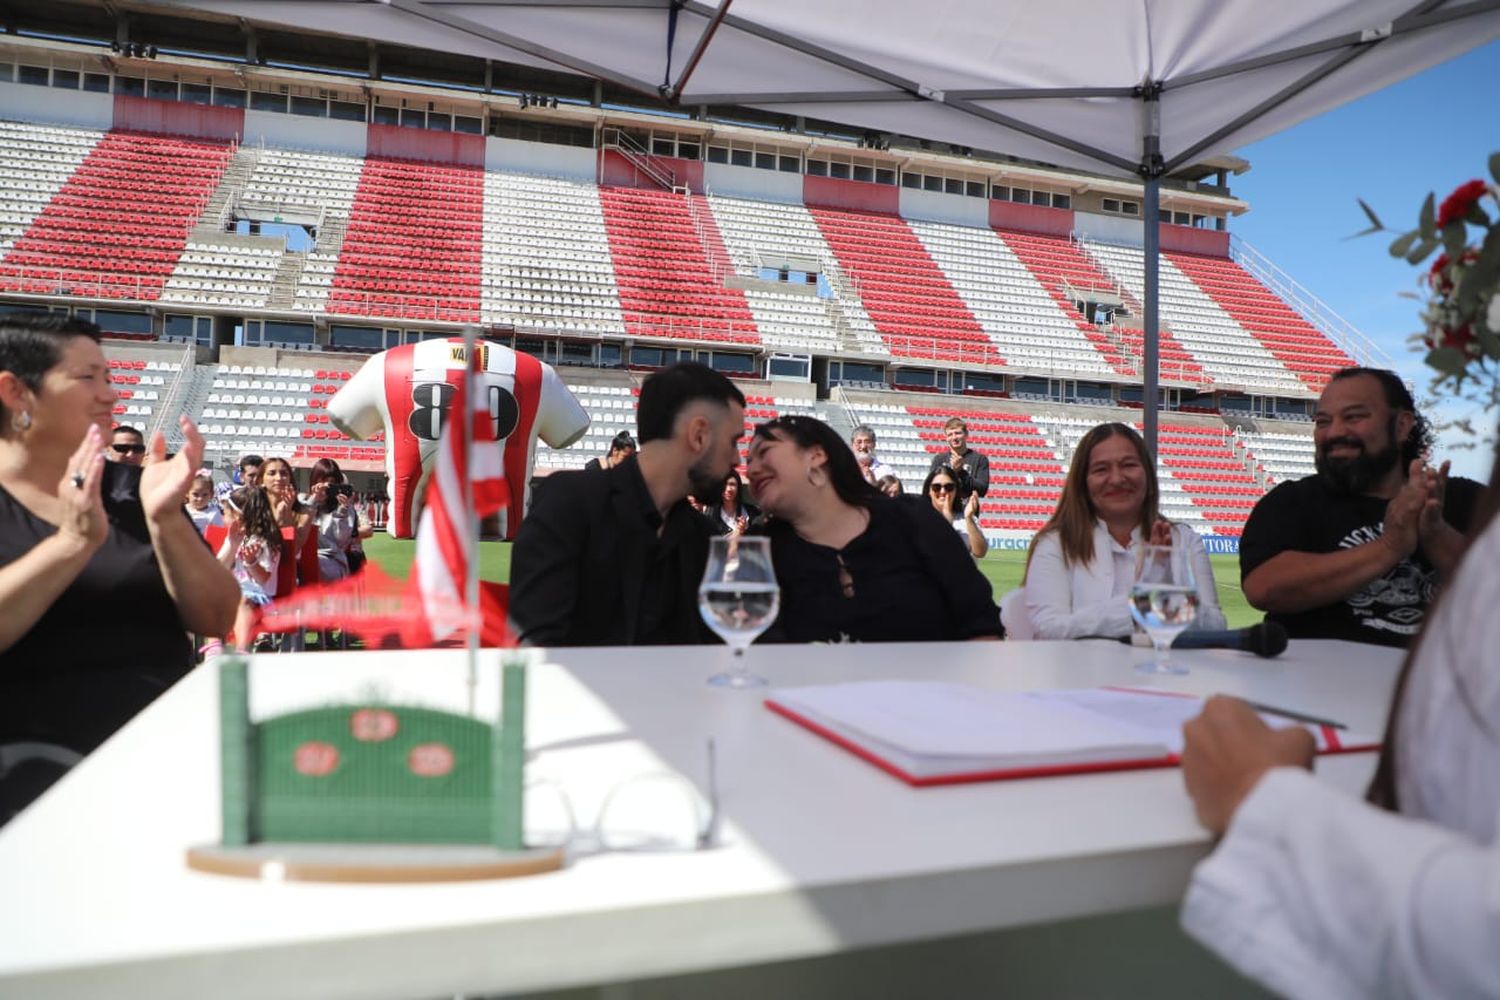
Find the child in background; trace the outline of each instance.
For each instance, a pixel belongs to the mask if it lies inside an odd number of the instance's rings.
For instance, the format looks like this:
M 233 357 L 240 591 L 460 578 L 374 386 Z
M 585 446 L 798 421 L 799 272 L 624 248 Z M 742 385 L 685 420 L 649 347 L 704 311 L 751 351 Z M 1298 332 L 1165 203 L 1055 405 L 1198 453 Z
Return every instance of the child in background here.
M 246 650 L 253 644 L 254 636 L 251 632 L 257 608 L 269 604 L 276 595 L 278 569 L 282 550 L 282 537 L 265 490 L 255 487 L 241 487 L 224 499 L 222 509 L 227 532 L 218 554 L 219 561 L 231 570 L 240 584 L 242 597 L 234 628 L 235 640 Z
M 210 476 L 201 473 L 192 481 L 186 500 L 187 511 L 201 535 L 205 534 L 210 526 L 223 526 L 224 522 L 220 506 L 214 502 L 214 485 Z

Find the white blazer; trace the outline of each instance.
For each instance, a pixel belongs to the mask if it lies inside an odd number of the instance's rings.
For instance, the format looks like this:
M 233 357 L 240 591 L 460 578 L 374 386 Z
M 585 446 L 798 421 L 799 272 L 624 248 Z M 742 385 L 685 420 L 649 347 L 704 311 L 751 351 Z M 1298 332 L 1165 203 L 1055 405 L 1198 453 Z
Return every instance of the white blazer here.
M 1243 973 L 1292 998 L 1369 997 L 1500 997 L 1500 739 L 1500 678 L 1495 651 L 1500 645 L 1500 618 L 1494 611 L 1500 589 L 1500 523 L 1498 519 L 1476 540 L 1424 632 L 1397 721 L 1397 785 L 1401 815 L 1388 813 L 1322 783 L 1304 770 L 1283 767 L 1268 772 L 1239 807 L 1224 838 L 1193 875 L 1182 916 L 1185 929 Z
M 1091 636 L 1121 637 L 1131 633 L 1132 621 L 1126 600 L 1115 594 L 1115 561 L 1112 554 L 1113 542 L 1103 522 L 1096 522 L 1094 536 L 1094 557 L 1088 564 L 1065 564 L 1058 532 L 1052 530 L 1038 537 L 1027 572 L 1024 605 L 1036 640 L 1070 639 Z M 1199 596 L 1199 607 L 1193 628 L 1214 630 L 1226 628 L 1226 621 L 1217 596 L 1212 568 L 1201 538 L 1186 524 L 1173 524 L 1173 545 L 1186 548 Z M 1140 541 L 1139 527 L 1132 532 L 1132 547 Z

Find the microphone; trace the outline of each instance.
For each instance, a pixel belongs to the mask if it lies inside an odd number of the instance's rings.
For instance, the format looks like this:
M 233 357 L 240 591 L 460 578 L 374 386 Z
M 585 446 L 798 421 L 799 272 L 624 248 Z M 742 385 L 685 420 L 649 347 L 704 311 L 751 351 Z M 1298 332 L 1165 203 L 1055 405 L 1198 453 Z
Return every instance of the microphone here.
M 1268 658 L 1278 656 L 1288 647 L 1288 637 L 1284 627 L 1273 621 L 1264 621 L 1247 628 L 1224 630 L 1191 630 L 1180 633 L 1172 645 L 1172 649 L 1230 649 L 1254 653 L 1258 657 Z

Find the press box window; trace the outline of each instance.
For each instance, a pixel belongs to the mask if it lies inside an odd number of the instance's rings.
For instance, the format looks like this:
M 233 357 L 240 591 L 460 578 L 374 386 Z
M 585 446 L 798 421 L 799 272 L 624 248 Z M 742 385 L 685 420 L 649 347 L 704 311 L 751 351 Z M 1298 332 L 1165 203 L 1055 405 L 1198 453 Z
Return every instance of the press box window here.
M 761 169 L 772 170 L 776 170 L 776 154 L 767 152 L 756 152 L 754 164 L 756 168 Z
M 727 164 L 729 161 L 729 151 L 727 147 L 719 146 L 709 146 L 707 153 L 707 158 L 709 163 Z
M 49 71 L 47 67 L 20 65 L 18 68 L 17 79 L 19 83 L 31 85 L 47 86 L 49 82 Z
M 208 105 L 212 103 L 212 87 L 205 84 L 195 84 L 183 83 L 181 90 L 181 97 L 184 102 L 202 105 Z
M 365 121 L 365 105 L 357 103 L 338 101 L 331 101 L 329 105 L 329 117 L 338 120 L 361 122 Z
M 393 125 L 399 124 L 399 113 L 398 109 L 392 107 L 376 105 L 373 110 L 373 119 L 374 124 Z
M 150 80 L 147 87 L 147 96 L 153 99 L 173 101 L 177 101 L 179 94 L 178 81 Z
M 739 149 L 731 149 L 731 164 L 736 166 L 749 167 L 753 166 L 753 154 L 751 150 Z
M 52 78 L 52 86 L 56 88 L 75 90 L 79 88 L 80 74 L 76 71 L 58 69 L 53 71 Z
M 245 108 L 247 101 L 247 93 L 242 90 L 217 87 L 214 88 L 213 101 L 214 105 L 222 107 L 239 108 Z
M 896 170 L 887 168 L 877 168 L 875 171 L 875 182 L 883 185 L 894 186 L 896 183 Z
M 145 96 L 145 82 L 143 78 L 125 77 L 115 77 L 115 93 L 130 96 Z
M 849 163 L 835 162 L 829 163 L 830 171 L 830 176 L 840 179 L 850 179 L 851 169 Z
M 1063 209 L 1071 209 L 1071 199 L 1070 195 L 1062 194 L 1054 194 L 1052 197 L 1052 207 Z
M 901 180 L 901 186 L 910 189 L 920 189 L 922 185 L 922 175 L 915 173 L 903 173 Z
M 986 197 L 985 186 L 984 182 L 970 181 L 965 184 L 965 193 L 967 196 L 981 198 Z
M 477 117 L 457 115 L 453 117 L 453 131 L 458 133 L 478 135 L 483 134 L 483 127 L 482 120 Z
M 826 161 L 816 160 L 809 160 L 807 164 L 807 174 L 810 176 L 827 176 L 828 172 L 828 165 Z
M 779 157 L 779 170 L 783 172 L 796 173 L 800 171 L 800 166 L 799 157 L 783 155 Z
M 250 96 L 250 110 L 271 112 L 286 113 L 287 109 L 287 95 L 274 94 L 265 92 L 252 92 Z
M 327 117 L 327 100 L 293 96 L 290 101 L 290 110 L 293 115 L 312 117 Z
M 677 155 L 681 158 L 692 160 L 696 160 L 700 158 L 701 152 L 701 148 L 699 144 L 679 141 L 677 149 Z
M 426 125 L 427 129 L 433 131 L 448 132 L 452 131 L 452 118 L 449 114 L 429 113 L 427 117 L 427 121 Z
M 923 190 L 930 191 L 941 192 L 943 184 L 943 178 L 936 176 L 927 175 L 923 177 Z
M 1140 212 L 1140 207 L 1139 203 L 1131 202 L 1122 202 L 1121 207 L 1123 214 L 1133 216 L 1139 216 Z

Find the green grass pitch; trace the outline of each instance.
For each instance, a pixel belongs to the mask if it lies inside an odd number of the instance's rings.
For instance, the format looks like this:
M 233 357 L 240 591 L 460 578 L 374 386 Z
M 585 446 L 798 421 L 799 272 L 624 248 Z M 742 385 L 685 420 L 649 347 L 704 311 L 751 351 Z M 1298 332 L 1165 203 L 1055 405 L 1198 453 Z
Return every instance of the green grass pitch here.
M 1238 557 L 1231 555 L 1211 555 L 1219 598 L 1230 628 L 1245 627 L 1261 620 L 1262 614 L 1248 605 L 1240 589 Z M 413 541 L 393 539 L 382 533 L 364 542 L 366 553 L 389 574 L 403 580 L 409 571 L 414 549 Z M 1019 584 L 1024 566 L 1025 553 L 1017 551 L 994 551 L 979 562 L 980 569 L 991 582 L 996 599 Z M 486 543 L 481 546 L 480 569 L 482 579 L 504 583 L 509 579 L 510 545 L 506 543 Z

